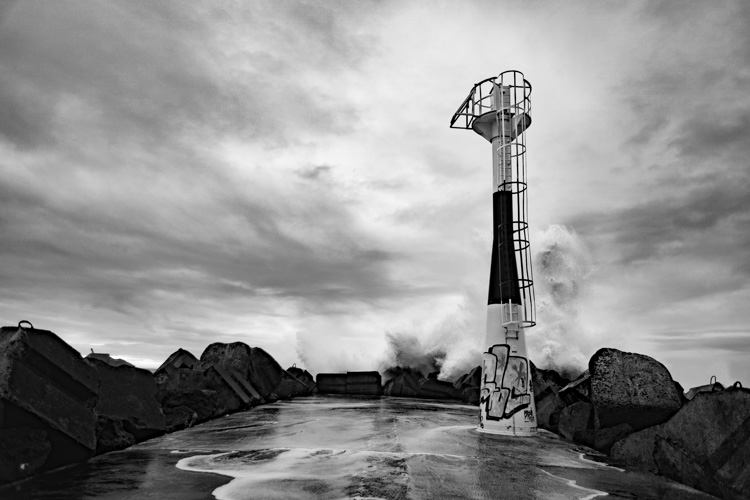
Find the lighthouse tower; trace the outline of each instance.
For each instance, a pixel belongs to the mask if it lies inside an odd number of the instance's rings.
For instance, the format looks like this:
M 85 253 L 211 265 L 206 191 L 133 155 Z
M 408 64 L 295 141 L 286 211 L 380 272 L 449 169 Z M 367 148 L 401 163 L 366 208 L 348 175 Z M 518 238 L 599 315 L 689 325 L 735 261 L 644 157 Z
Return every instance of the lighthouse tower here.
M 451 128 L 471 129 L 491 143 L 493 180 L 492 189 L 493 221 L 493 244 L 490 271 L 486 334 L 481 387 L 479 431 L 487 433 L 526 436 L 535 434 L 537 429 L 533 389 L 525 339 L 525 331 L 536 324 L 527 217 L 527 193 L 525 132 L 531 124 L 530 94 L 531 85 L 520 71 L 506 71 L 497 76 L 481 81 L 474 86 L 451 120 Z

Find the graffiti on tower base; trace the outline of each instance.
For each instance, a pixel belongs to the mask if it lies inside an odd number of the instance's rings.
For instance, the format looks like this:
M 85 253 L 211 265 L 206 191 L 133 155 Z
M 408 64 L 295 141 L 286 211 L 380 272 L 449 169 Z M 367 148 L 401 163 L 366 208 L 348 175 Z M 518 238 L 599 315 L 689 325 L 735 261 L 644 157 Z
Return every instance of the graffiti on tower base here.
M 528 418 L 534 415 L 530 413 L 531 394 L 529 377 L 528 362 L 527 358 L 510 355 L 510 346 L 506 344 L 498 344 L 492 346 L 489 351 L 483 354 L 483 369 L 482 392 L 480 398 L 480 405 L 482 416 L 490 420 L 500 420 L 509 418 L 521 410 L 526 410 L 524 415 Z

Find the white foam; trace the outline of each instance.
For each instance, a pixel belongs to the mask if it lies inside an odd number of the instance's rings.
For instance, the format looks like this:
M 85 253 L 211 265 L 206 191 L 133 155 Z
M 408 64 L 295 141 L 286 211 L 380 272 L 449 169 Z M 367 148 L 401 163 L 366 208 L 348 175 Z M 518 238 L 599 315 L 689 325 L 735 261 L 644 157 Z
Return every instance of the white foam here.
M 611 465 L 590 460 L 585 457 L 585 453 L 578 453 L 578 456 L 581 461 L 595 465 L 599 467 L 613 469 L 621 472 L 625 472 L 625 469 L 619 468 Z M 574 453 L 576 453 L 574 450 L 570 450 Z
M 292 448 L 274 448 L 270 449 L 223 453 L 184 458 L 177 463 L 177 467 L 183 470 L 221 474 L 234 478 L 229 483 L 214 490 L 213 495 L 220 500 L 241 500 L 253 498 L 306 499 L 312 497 L 339 498 L 381 498 L 372 494 L 373 485 L 387 484 L 386 488 L 406 490 L 409 479 L 403 459 L 408 455 L 397 453 L 324 449 Z
M 565 483 L 570 487 L 586 491 L 587 492 L 591 492 L 590 494 L 579 498 L 578 500 L 590 500 L 597 497 L 602 496 L 608 496 L 608 493 L 593 489 L 584 487 L 577 485 L 576 481 L 564 478 L 550 473 L 543 469 L 539 469 L 543 472 L 556 479 Z

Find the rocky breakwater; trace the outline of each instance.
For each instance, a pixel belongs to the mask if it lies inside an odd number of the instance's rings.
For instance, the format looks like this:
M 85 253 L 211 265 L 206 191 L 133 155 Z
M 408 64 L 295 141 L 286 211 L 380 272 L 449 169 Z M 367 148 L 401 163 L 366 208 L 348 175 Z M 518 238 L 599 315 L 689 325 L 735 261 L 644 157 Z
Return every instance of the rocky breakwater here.
M 664 365 L 649 356 L 606 348 L 596 352 L 589 361 L 589 368 L 573 381 L 568 381 L 552 370 L 532 369 L 538 426 L 557 433 L 568 439 L 609 454 L 615 463 L 659 474 L 722 498 L 750 499 L 750 394 L 737 383 L 727 389 L 712 380 L 711 384 L 688 390 L 689 400 Z
M 252 407 L 267 402 L 312 394 L 315 388 L 314 383 L 302 381 L 280 366 L 273 357 L 261 348 L 251 347 L 241 342 L 228 343 L 213 343 L 206 348 L 199 359 L 187 351 L 180 349 L 171 355 L 154 373 L 158 389 L 158 398 L 165 414 L 167 429 L 174 430 L 191 426 L 223 415 Z
M 289 370 L 282 369 L 271 355 L 259 348 L 252 348 L 241 342 L 210 344 L 199 359 L 183 349 L 177 350 L 153 373 L 102 353 L 93 353 L 84 358 L 73 348 L 52 332 L 35 328 L 23 320 L 18 326 L 0 328 L 0 484 L 18 481 L 38 473 L 88 459 L 94 455 L 124 448 L 158 435 L 269 401 L 314 393 L 315 387 L 310 374 L 295 367 Z
M 700 393 L 684 405 L 666 422 L 634 433 L 615 443 L 611 450 L 611 456 L 626 466 L 650 471 L 670 478 L 722 498 L 735 499 L 750 499 L 750 391 L 736 384 L 726 389 Z

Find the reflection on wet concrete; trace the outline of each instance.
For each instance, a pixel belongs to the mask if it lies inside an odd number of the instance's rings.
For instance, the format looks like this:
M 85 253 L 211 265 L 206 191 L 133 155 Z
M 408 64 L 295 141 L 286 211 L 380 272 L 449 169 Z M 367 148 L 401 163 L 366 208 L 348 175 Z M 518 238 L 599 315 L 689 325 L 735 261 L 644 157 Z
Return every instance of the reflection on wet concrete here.
M 493 499 L 497 498 L 592 499 L 608 494 L 609 498 L 713 498 L 651 474 L 629 472 L 608 466 L 604 458 L 584 455 L 594 451 L 571 444 L 543 430 L 538 437 L 524 438 L 487 435 L 476 432 L 476 408 L 468 406 L 406 399 L 313 397 L 260 407 L 142 443 L 127 450 L 99 456 L 87 463 L 39 476 L 23 483 L 0 490 L 0 498 L 67 498 L 252 499 L 282 498 Z

